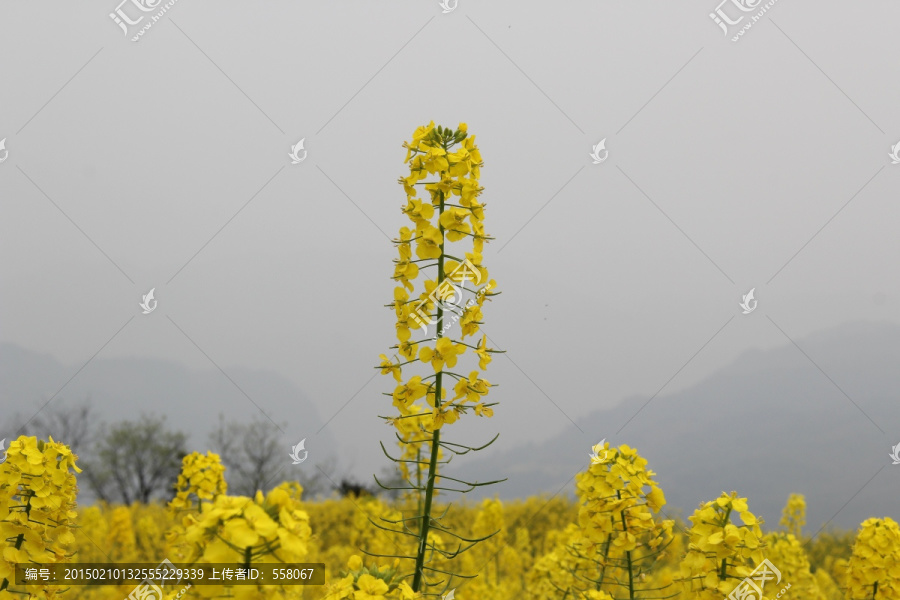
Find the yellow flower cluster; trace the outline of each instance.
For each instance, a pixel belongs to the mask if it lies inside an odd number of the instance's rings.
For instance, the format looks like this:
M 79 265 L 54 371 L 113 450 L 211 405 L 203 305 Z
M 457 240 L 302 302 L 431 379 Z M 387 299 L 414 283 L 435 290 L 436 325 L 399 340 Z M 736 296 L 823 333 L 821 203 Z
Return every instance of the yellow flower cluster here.
M 545 536 L 553 549 L 536 560 L 527 577 L 527 587 L 539 598 L 656 598 L 659 591 L 671 584 L 645 576 L 667 555 L 665 551 L 672 541 L 674 521 L 668 520 L 658 521 L 656 515 L 665 504 L 664 495 L 654 479 L 655 474 L 636 450 L 626 445 L 615 448 L 604 442 L 595 446 L 588 470 L 576 475 L 577 513 L 575 521 L 556 533 Z
M 798 538 L 801 536 L 802 529 L 806 522 L 806 504 L 804 496 L 800 494 L 791 494 L 788 499 L 786 506 L 784 508 L 780 525 L 786 528 L 787 532 Z
M 189 517 L 193 522 L 185 528 L 184 538 L 195 550 L 192 555 L 178 558 L 189 564 L 238 563 L 246 567 L 262 562 L 296 563 L 305 561 L 308 553 L 308 543 L 311 533 L 307 516 L 284 489 L 275 488 L 266 497 L 259 491 L 254 498 L 219 495 L 212 503 L 203 505 L 199 517 Z M 265 593 L 264 597 L 283 597 L 287 591 L 282 586 L 268 585 L 254 586 L 243 585 L 231 587 L 229 595 L 235 598 L 256 598 L 259 593 Z M 203 586 L 198 588 L 198 595 L 205 597 L 216 597 L 227 594 L 228 586 Z
M 225 468 L 217 454 L 208 451 L 206 455 L 196 452 L 182 458 L 182 467 L 175 485 L 175 495 L 168 505 L 168 509 L 175 521 L 165 534 L 166 540 L 166 556 L 173 557 L 183 560 L 196 555 L 196 548 L 186 537 L 188 528 L 195 526 L 197 514 L 201 512 L 204 502 L 214 502 L 216 498 L 225 494 L 227 490 L 227 484 L 224 478 Z
M 76 465 L 76 457 L 67 446 L 50 438 L 46 442 L 33 437 L 22 436 L 11 442 L 6 452 L 6 460 L 0 466 L 0 541 L 4 543 L 0 565 L 0 599 L 29 597 L 54 598 L 62 591 L 60 587 L 43 584 L 14 585 L 16 565 L 23 568 L 34 564 L 45 565 L 64 563 L 70 559 L 75 538 L 72 531 L 76 515 L 75 504 L 77 488 L 74 472 L 82 472 Z
M 176 486 L 177 494 L 169 506 L 170 514 L 185 510 L 189 511 L 166 532 L 167 546 L 166 554 L 174 563 L 187 565 L 225 563 L 238 563 L 246 567 L 262 562 L 297 563 L 306 560 L 312 535 L 308 515 L 301 507 L 302 488 L 298 482 L 282 483 L 264 496 L 259 490 L 253 498 L 225 495 L 224 469 L 218 456 L 210 452 L 206 456 L 196 453 L 186 456 Z M 246 599 L 261 597 L 274 598 L 300 597 L 298 591 L 274 585 L 248 585 L 230 586 L 197 586 L 195 594 L 201 597 L 218 597 L 223 595 Z
M 627 592 L 631 598 L 642 597 L 651 583 L 639 576 L 662 556 L 662 552 L 671 539 L 674 522 L 670 520 L 658 521 L 655 515 L 665 504 L 664 494 L 653 478 L 655 474 L 636 450 L 624 444 L 614 449 L 606 442 L 594 446 L 589 469 L 575 476 L 578 501 L 577 530 L 570 528 L 566 540 L 555 549 L 544 568 L 558 565 L 562 575 L 550 574 L 551 585 L 580 597 L 593 597 L 589 594 Z
M 582 552 L 584 536 L 576 524 L 570 523 L 561 531 L 553 531 L 547 538 L 546 543 L 551 549 L 537 558 L 534 562 L 525 579 L 527 589 L 537 598 L 547 599 L 576 594 L 584 588 L 584 583 L 578 580 L 578 574 L 587 572 L 591 569 L 598 571 L 590 561 L 584 558 Z
M 273 489 L 265 498 L 259 490 L 254 498 L 239 496 L 217 496 L 214 502 L 203 506 L 199 517 L 190 517 L 194 522 L 186 528 L 185 539 L 196 544 L 196 554 L 189 559 L 208 563 L 241 562 L 247 557 L 273 562 L 299 562 L 307 555 L 306 541 L 311 533 L 308 523 L 308 516 L 296 507 L 284 489 Z
M 848 565 L 848 600 L 865 600 L 869 599 L 886 600 L 900 600 L 900 526 L 891 518 L 870 518 L 862 523 Z
M 654 550 L 671 537 L 672 521 L 657 522 L 654 517 L 666 503 L 664 494 L 653 478 L 656 473 L 646 468 L 648 461 L 638 455 L 636 450 L 626 445 L 611 449 L 608 442 L 602 447 L 603 457 L 593 460 L 588 470 L 576 475 L 576 491 L 581 502 L 578 518 L 578 523 L 586 538 L 593 542 L 607 544 L 610 550 L 619 553 L 634 550 L 639 543 L 646 543 L 650 549 Z
M 471 530 L 473 537 L 488 538 L 474 547 L 470 558 L 475 565 L 482 567 L 481 571 L 482 579 L 479 583 L 485 583 L 492 578 L 496 583 L 500 581 L 502 564 L 506 558 L 503 551 L 507 549 L 507 537 L 508 533 L 505 521 L 503 503 L 498 499 L 484 499 L 476 516 Z M 473 588 L 478 587 L 473 583 Z
M 227 490 L 227 484 L 224 478 L 225 467 L 221 464 L 220 457 L 216 454 L 208 451 L 205 456 L 197 451 L 184 457 L 182 463 L 182 467 L 175 486 L 176 494 L 169 504 L 170 509 L 174 511 L 197 509 L 202 501 L 211 501 L 217 496 L 225 494 Z
M 475 369 L 466 376 L 451 371 L 467 348 L 473 348 L 483 371 L 491 359 L 485 335 L 476 347 L 462 341 L 479 333 L 484 302 L 495 293 L 496 282 L 488 279 L 488 270 L 482 263 L 483 245 L 489 239 L 484 230 L 484 205 L 478 199 L 483 189 L 478 182 L 482 160 L 473 136 L 468 136 L 466 123 L 461 123 L 455 131 L 431 124 L 416 129 L 411 142 L 404 143 L 411 174 L 399 180 L 407 193 L 407 203 L 403 210 L 414 227 L 402 227 L 396 243 L 399 255 L 395 262 L 393 278 L 399 285 L 394 290 L 392 307 L 396 316 L 397 352 L 405 362 L 381 355 L 380 372 L 394 376 L 397 385 L 391 397 L 401 416 L 388 420 L 400 430 L 402 420 L 413 419 L 430 432 L 455 422 L 472 406 L 476 415 L 490 417 L 494 412 L 484 400 L 492 385 Z M 430 375 L 416 375 L 404 381 L 402 367 L 416 362 L 430 365 Z M 413 296 L 415 280 L 425 268 L 435 268 L 435 278 L 424 280 L 421 295 Z M 448 244 L 471 238 L 471 248 L 461 258 Z M 446 402 L 447 386 L 440 381 L 442 375 L 455 378 L 454 397 Z M 421 328 L 427 334 L 427 325 L 436 326 L 434 338 L 413 339 L 413 332 Z M 430 408 L 430 414 L 420 414 L 412 406 L 423 397 Z M 459 340 L 444 336 L 457 321 L 460 327 Z M 423 186 L 430 198 L 420 198 L 416 186 Z M 465 293 L 474 294 L 473 298 L 461 305 Z M 430 174 L 438 177 L 432 181 L 424 181 Z
M 396 560 L 392 567 L 365 567 L 360 556 L 354 554 L 348 561 L 348 567 L 343 576 L 338 580 L 326 585 L 323 600 L 420 600 L 425 597 L 420 593 L 414 592 L 407 582 L 399 580 L 396 576 L 399 560 Z
M 690 518 L 692 526 L 689 532 L 689 545 L 687 553 L 681 562 L 681 582 L 686 592 L 698 600 L 718 600 L 727 595 L 740 583 L 741 579 L 751 574 L 754 568 L 763 561 L 763 536 L 760 526 L 762 522 L 749 511 L 746 498 L 739 498 L 735 491 L 730 494 L 724 493 L 716 500 L 703 504 Z M 731 520 L 734 514 L 738 514 L 743 525 L 737 525 Z
M 790 594 L 805 600 L 827 600 L 826 595 L 821 591 L 818 580 L 811 572 L 808 558 L 801 544 L 793 534 L 774 533 L 764 536 L 766 558 L 778 568 L 781 573 L 783 581 L 791 583 Z M 797 494 L 790 497 L 796 501 Z M 790 498 L 787 507 L 791 506 Z

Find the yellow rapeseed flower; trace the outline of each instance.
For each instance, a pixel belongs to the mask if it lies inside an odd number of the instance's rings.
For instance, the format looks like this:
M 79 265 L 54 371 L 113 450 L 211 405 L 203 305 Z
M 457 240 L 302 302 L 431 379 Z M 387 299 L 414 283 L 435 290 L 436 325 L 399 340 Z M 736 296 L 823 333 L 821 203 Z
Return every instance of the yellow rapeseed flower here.
M 425 347 L 420 350 L 419 356 L 419 360 L 423 362 L 430 362 L 436 374 L 442 370 L 445 364 L 451 368 L 456 365 L 458 356 L 465 352 L 465 346 L 453 343 L 449 338 L 439 338 L 435 344 L 435 348 Z

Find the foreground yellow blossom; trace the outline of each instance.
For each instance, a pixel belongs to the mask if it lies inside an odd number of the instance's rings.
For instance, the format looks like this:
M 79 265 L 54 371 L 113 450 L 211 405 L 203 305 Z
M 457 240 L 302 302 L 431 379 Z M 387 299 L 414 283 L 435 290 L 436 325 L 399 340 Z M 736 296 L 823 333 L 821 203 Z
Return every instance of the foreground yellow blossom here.
M 900 528 L 895 520 L 888 518 L 871 518 L 863 522 L 853 548 L 853 552 L 848 565 L 848 581 L 849 587 L 848 600 L 861 600 L 873 598 L 880 600 L 900 600 Z
M 75 475 L 82 471 L 76 464 L 76 457 L 67 446 L 50 438 L 46 441 L 31 437 L 22 436 L 10 443 L 0 468 L 0 543 L 4 544 L 0 561 L 0 600 L 26 597 L 55 598 L 64 591 L 64 587 L 37 582 L 23 585 L 15 584 L 15 569 L 39 565 L 56 565 L 68 562 L 72 558 L 75 539 L 73 528 L 76 517 L 75 500 L 78 492 Z
M 664 597 L 679 600 L 715 597 L 722 600 L 759 564 L 752 548 L 758 524 L 746 500 L 729 493 L 703 505 L 693 517 L 694 527 L 674 526 L 671 540 L 652 547 L 653 539 L 639 532 L 648 513 L 654 523 L 666 507 L 660 486 L 642 485 L 640 497 L 631 481 L 656 481 L 634 448 L 604 444 L 596 452 L 605 459 L 595 466 L 586 460 L 577 504 L 561 496 L 460 504 L 435 501 L 434 511 L 448 531 L 481 537 L 497 532 L 456 559 L 460 571 L 476 576 L 470 579 L 455 578 L 420 595 L 412 591 L 410 569 L 404 569 L 391 558 L 378 559 L 360 553 L 360 548 L 386 555 L 408 553 L 415 549 L 415 538 L 399 538 L 379 527 L 415 514 L 416 496 L 389 501 L 372 497 L 302 501 L 302 486 L 287 481 L 261 497 L 228 497 L 216 475 L 220 466 L 211 454 L 189 455 L 179 488 L 190 507 L 173 510 L 160 504 L 92 505 L 78 510 L 77 529 L 67 526 L 73 537 L 41 535 L 44 550 L 57 545 L 69 562 L 158 563 L 164 558 L 186 565 L 167 545 L 166 534 L 181 526 L 179 538 L 192 553 L 234 561 L 239 552 L 223 543 L 210 530 L 234 544 L 286 544 L 287 556 L 325 564 L 325 586 L 191 586 L 178 600 L 220 597 L 286 600 L 350 600 L 383 596 L 386 600 L 436 600 L 454 588 L 454 600 L 628 599 L 627 553 L 636 567 L 632 580 L 635 600 Z M 782 573 L 780 585 L 770 581 L 761 600 L 770 600 L 787 587 L 780 600 L 896 600 L 899 535 L 894 519 L 867 519 L 856 533 L 822 532 L 810 541 L 786 532 L 768 532 L 757 538 L 759 551 Z M 39 584 L 31 587 L 31 599 L 123 600 L 133 592 L 134 585 L 52 587 Z M 8 481 L 24 481 L 24 469 L 48 470 L 50 451 L 40 451 L 36 439 L 25 454 L 14 449 L 1 467 L 0 491 L 8 498 Z M 25 531 L 19 549 L 10 530 L 4 544 L 4 559 L 31 560 L 41 553 L 36 537 Z M 606 540 L 597 536 L 604 507 L 624 510 L 628 532 L 616 521 Z M 399 424 L 412 440 L 422 432 L 418 419 L 432 417 L 418 405 Z M 449 532 L 430 530 L 428 544 L 447 553 L 456 549 L 455 539 Z M 21 527 L 20 503 L 13 498 L 2 521 L 4 527 Z M 21 586 L 0 590 L 0 600 L 28 600 Z M 427 477 L 427 465 L 407 464 L 411 481 Z M 59 498 L 75 480 L 62 476 L 63 487 L 44 497 Z M 434 551 L 434 567 L 447 568 L 455 564 Z M 163 600 L 175 600 L 182 586 L 166 586 Z M 603 496 L 605 486 L 620 487 L 623 493 Z M 252 556 L 253 564 L 275 560 L 273 556 Z M 727 586 L 720 581 L 723 553 Z M 198 500 L 204 488 L 213 498 Z M 799 507 L 796 496 L 787 504 Z

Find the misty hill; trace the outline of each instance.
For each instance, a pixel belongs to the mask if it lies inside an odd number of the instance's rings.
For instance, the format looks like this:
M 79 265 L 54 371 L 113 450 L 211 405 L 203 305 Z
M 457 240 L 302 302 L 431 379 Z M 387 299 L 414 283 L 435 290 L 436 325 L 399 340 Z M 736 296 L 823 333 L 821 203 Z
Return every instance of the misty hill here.
M 689 516 L 701 501 L 712 500 L 723 491 L 736 491 L 749 498 L 750 510 L 763 517 L 771 528 L 777 527 L 781 510 L 789 493 L 804 493 L 808 502 L 808 534 L 814 533 L 828 520 L 843 528 L 853 528 L 870 515 L 900 518 L 900 465 L 893 466 L 889 455 L 893 445 L 900 443 L 900 327 L 890 323 L 852 323 L 799 340 L 796 344 L 820 367 L 821 371 L 791 343 L 769 351 L 748 351 L 733 363 L 692 388 L 672 394 L 661 394 L 638 413 L 649 397 L 632 397 L 610 410 L 599 410 L 576 420 L 586 435 L 571 427 L 545 442 L 503 449 L 499 443 L 479 453 L 477 458 L 459 457 L 448 474 L 475 482 L 509 477 L 507 482 L 483 488 L 480 495 L 497 494 L 504 498 L 528 496 L 542 492 L 574 494 L 573 474 L 588 467 L 590 446 L 604 438 L 613 445 L 626 444 L 636 448 L 647 459 L 668 499 L 667 514 Z M 634 418 L 619 434 L 615 433 L 636 413 Z
M 672 394 L 661 393 L 639 412 L 647 397 L 631 397 L 611 410 L 598 410 L 576 420 L 585 434 L 572 427 L 544 442 L 508 448 L 500 441 L 473 458 L 457 456 L 448 475 L 479 481 L 509 477 L 507 482 L 482 489 L 481 493 L 510 498 L 545 493 L 572 493 L 572 476 L 587 466 L 590 446 L 605 437 L 611 444 L 630 444 L 647 458 L 668 498 L 667 513 L 688 516 L 700 501 L 714 499 L 720 492 L 735 490 L 750 499 L 750 509 L 776 527 L 787 495 L 793 491 L 807 495 L 809 510 L 807 530 L 810 534 L 831 517 L 838 526 L 853 527 L 870 515 L 900 517 L 900 465 L 892 466 L 888 455 L 892 446 L 900 442 L 900 327 L 883 323 L 853 323 L 796 341 L 828 377 L 790 343 L 770 351 L 748 351 L 732 364 L 691 388 Z M 218 370 L 190 370 L 170 361 L 140 358 L 96 358 L 70 381 L 44 411 L 89 399 L 99 417 L 109 423 L 146 413 L 167 415 L 169 425 L 190 434 L 191 449 L 206 450 L 207 435 L 222 412 L 227 419 L 249 420 L 260 414 L 250 401 Z M 50 357 L 12 344 L 0 344 L 0 438 L 12 438 L 16 428 L 74 376 L 82 364 L 65 365 Z M 308 436 L 307 447 L 336 448 L 328 429 L 315 436 L 322 422 L 314 406 L 292 383 L 276 373 L 225 366 L 227 374 L 278 423 L 287 422 L 285 448 Z M 854 405 L 854 401 L 877 424 L 878 428 Z M 311 452 L 309 465 L 321 455 Z
M 294 384 L 277 373 L 234 367 L 223 367 L 240 390 L 217 369 L 189 370 L 172 361 L 143 358 L 95 358 L 75 376 L 82 364 L 66 365 L 47 355 L 32 352 L 14 344 L 0 343 L 0 404 L 3 408 L 0 438 L 14 438 L 16 430 L 65 384 L 60 394 L 42 411 L 49 414 L 62 407 L 80 404 L 87 398 L 97 417 L 108 423 L 137 418 L 143 413 L 166 416 L 167 426 L 189 434 L 189 450 L 207 451 L 207 435 L 218 423 L 219 413 L 228 421 L 245 422 L 255 418 L 266 419 L 253 404 L 259 405 L 278 425 L 286 424 L 284 442 L 286 461 L 290 447 L 304 437 L 308 438 L 307 447 L 335 447 L 327 428 L 317 438 L 315 434 L 323 423 L 315 407 Z M 315 464 L 315 453 L 311 452 L 310 464 Z

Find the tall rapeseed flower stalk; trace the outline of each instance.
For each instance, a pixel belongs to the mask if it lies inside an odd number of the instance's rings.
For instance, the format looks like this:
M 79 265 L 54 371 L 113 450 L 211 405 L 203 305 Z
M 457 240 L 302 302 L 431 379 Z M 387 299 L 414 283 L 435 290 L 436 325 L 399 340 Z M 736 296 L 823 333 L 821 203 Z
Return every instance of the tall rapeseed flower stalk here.
M 426 572 L 454 575 L 429 564 L 436 553 L 443 559 L 451 559 L 483 539 L 466 539 L 441 524 L 441 519 L 432 516 L 433 500 L 439 489 L 464 493 L 480 485 L 444 477 L 469 489 L 438 488 L 438 465 L 450 462 L 441 460 L 441 448 L 457 455 L 480 449 L 442 440 L 442 428 L 453 424 L 471 411 L 480 416 L 491 417 L 493 403 L 484 402 L 492 386 L 477 369 L 462 373 L 455 371 L 460 357 L 470 348 L 483 371 L 496 351 L 488 348 L 486 335 L 476 344 L 464 340 L 479 334 L 484 302 L 495 294 L 496 283 L 482 264 L 483 246 L 489 239 L 484 230 L 484 205 L 479 201 L 481 156 L 464 122 L 455 130 L 431 124 L 417 128 L 410 143 L 404 143 L 411 174 L 399 180 L 407 194 L 407 205 L 402 209 L 414 226 L 401 228 L 393 278 L 397 283 L 390 306 L 395 311 L 397 340 L 394 359 L 381 354 L 381 372 L 393 375 L 398 384 L 391 396 L 399 415 L 384 418 L 398 429 L 397 440 L 405 448 L 399 459 L 384 453 L 399 465 L 408 487 L 384 489 L 407 489 L 417 496 L 415 516 L 388 522 L 401 528 L 390 530 L 416 540 L 416 553 L 399 557 L 415 561 L 412 588 L 416 592 L 443 582 L 426 577 Z M 457 539 L 455 551 L 440 547 L 431 540 L 439 532 Z M 420 295 L 416 296 L 413 281 L 426 271 Z M 419 368 L 425 373 L 404 379 L 403 369 Z M 428 196 L 420 199 L 417 186 L 423 187 Z M 447 401 L 448 388 L 455 395 Z M 415 403 L 424 398 L 427 407 Z M 459 247 L 468 241 L 469 249 Z
M 697 600 L 720 600 L 727 595 L 764 560 L 764 542 L 760 525 L 762 521 L 749 511 L 746 498 L 739 498 L 735 491 L 730 494 L 724 493 L 717 499 L 701 505 L 690 518 L 692 526 L 689 532 L 689 548 L 681 562 L 681 581 L 686 595 Z M 742 525 L 735 525 L 734 515 L 739 515 Z
M 575 574 L 582 584 L 599 591 L 607 591 L 617 598 L 658 598 L 664 595 L 656 584 L 646 579 L 646 573 L 672 539 L 673 520 L 658 520 L 658 514 L 667 501 L 654 478 L 655 472 L 647 468 L 647 461 L 626 444 L 612 449 L 608 443 L 594 446 L 590 469 L 575 476 L 579 504 L 578 523 L 583 539 L 569 548 L 569 553 L 579 559 L 590 561 L 591 569 Z
M 196 518 L 201 512 L 203 504 L 215 501 L 216 497 L 227 494 L 227 484 L 224 477 L 225 468 L 221 463 L 218 455 L 208 451 L 205 456 L 197 451 L 183 457 L 182 464 L 175 486 L 175 496 L 168 504 L 167 511 L 174 524 L 166 532 L 167 555 L 182 560 L 193 554 L 194 548 L 185 538 L 186 529 L 194 523 Z
M 766 558 L 778 568 L 782 575 L 784 581 L 790 583 L 790 594 L 806 600 L 827 600 L 826 596 L 820 588 L 818 580 L 811 571 L 808 557 L 801 543 L 793 533 L 777 533 L 768 533 L 764 538 L 766 545 Z
M 10 444 L 5 462 L 0 465 L 0 543 L 4 544 L 0 561 L 0 598 L 55 598 L 65 590 L 57 586 L 38 582 L 21 586 L 15 584 L 15 567 L 25 568 L 37 565 L 45 566 L 67 562 L 73 553 L 70 549 L 75 541 L 72 529 L 76 516 L 77 487 L 74 473 L 82 472 L 75 464 L 77 458 L 67 446 L 50 438 L 48 442 L 32 437 L 21 436 Z
M 484 499 L 481 508 L 476 515 L 472 531 L 477 535 L 492 537 L 483 546 L 476 549 L 480 560 L 480 565 L 485 565 L 485 580 L 493 570 L 495 584 L 500 585 L 501 573 L 500 563 L 502 550 L 506 547 L 507 539 L 507 531 L 502 502 L 498 499 Z M 486 565 L 487 560 L 493 562 L 492 566 Z
M 225 468 L 217 454 L 208 451 L 205 455 L 195 452 L 183 457 L 183 464 L 175 485 L 175 496 L 168 505 L 170 510 L 174 513 L 195 511 L 199 512 L 204 501 L 211 502 L 218 496 L 227 493 L 227 484 L 224 476 Z
M 111 510 L 109 529 L 106 541 L 106 545 L 111 562 L 137 562 L 135 555 L 137 549 L 136 544 L 136 538 L 132 521 L 132 509 L 127 506 L 117 506 Z M 135 509 L 139 505 L 135 504 Z
M 854 545 L 852 555 L 849 561 L 847 583 L 847 600 L 900 600 L 900 526 L 893 520 L 887 517 L 883 519 L 874 518 L 867 519 L 862 523 Z
M 788 499 L 787 503 L 783 509 L 780 525 L 784 527 L 788 533 L 793 535 L 800 540 L 803 526 L 806 524 L 806 504 L 805 497 L 801 494 L 791 494 Z

